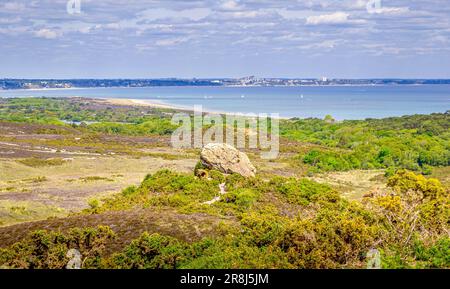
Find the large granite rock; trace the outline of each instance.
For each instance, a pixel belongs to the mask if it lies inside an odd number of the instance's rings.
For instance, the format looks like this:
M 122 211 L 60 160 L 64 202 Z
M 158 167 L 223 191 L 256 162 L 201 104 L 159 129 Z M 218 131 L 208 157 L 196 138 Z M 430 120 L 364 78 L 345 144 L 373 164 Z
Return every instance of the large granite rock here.
M 241 175 L 245 177 L 254 177 L 256 173 L 256 169 L 252 164 L 246 154 L 239 151 L 233 147 L 227 144 L 221 143 L 210 143 L 204 147 L 201 153 L 201 161 L 204 166 L 210 169 L 216 169 L 224 173 L 236 173 Z

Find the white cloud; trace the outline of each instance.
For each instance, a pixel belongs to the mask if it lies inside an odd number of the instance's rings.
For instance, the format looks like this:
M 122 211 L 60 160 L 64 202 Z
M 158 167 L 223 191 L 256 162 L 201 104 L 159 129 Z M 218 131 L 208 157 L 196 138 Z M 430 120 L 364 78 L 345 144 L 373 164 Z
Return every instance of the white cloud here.
M 83 34 L 87 34 L 91 32 L 92 28 L 93 27 L 87 26 L 83 26 L 85 27 L 81 27 L 78 29 L 78 33 L 79 32 Z
M 226 10 L 238 10 L 242 9 L 242 8 L 237 1 L 233 0 L 226 0 L 228 1 L 224 1 L 220 6 L 221 9 Z
M 306 24 L 309 25 L 324 25 L 345 24 L 366 24 L 368 20 L 362 19 L 356 19 L 352 18 L 350 14 L 345 12 L 335 12 L 337 13 L 328 14 L 316 15 L 308 16 L 306 19 Z
M 371 14 L 366 10 L 367 0 L 207 0 L 101 0 L 81 0 L 84 14 L 75 16 L 68 15 L 63 4 L 68 0 L 0 0 L 0 43 L 6 42 L 19 44 L 23 41 L 29 41 L 29 36 L 47 39 L 66 38 L 60 44 L 77 45 L 75 41 L 83 41 L 89 45 L 86 50 L 92 49 L 93 53 L 105 46 L 110 52 L 117 48 L 118 53 L 126 53 L 124 47 L 133 48 L 126 51 L 144 51 L 157 54 L 172 49 L 179 49 L 188 55 L 204 53 L 215 53 L 223 55 L 248 54 L 255 51 L 266 52 L 276 50 L 321 53 L 334 49 L 341 51 L 350 48 L 367 54 L 377 49 L 362 46 L 362 44 L 389 44 L 387 48 L 379 49 L 384 53 L 395 54 L 400 48 L 406 54 L 412 51 L 416 39 L 426 39 L 436 52 L 449 47 L 450 23 L 448 19 L 448 9 L 443 6 L 447 0 L 433 0 L 426 4 L 419 0 L 412 0 L 406 5 L 397 0 L 383 1 L 378 14 Z M 49 49 L 48 43 L 34 39 L 36 50 L 42 49 L 46 54 Z M 336 37 L 344 42 L 335 42 Z
M 284 18 L 287 19 L 293 20 L 298 19 L 302 19 L 307 17 L 307 16 L 311 14 L 311 11 L 297 10 L 278 9 L 275 11 Z
M 335 12 L 337 13 L 314 16 L 311 16 L 307 17 L 306 22 L 309 25 L 330 24 L 339 24 L 348 23 L 349 21 L 349 14 L 344 12 Z
M 259 11 L 255 10 L 256 11 L 252 11 L 248 10 L 250 11 L 239 11 L 233 12 L 226 15 L 230 16 L 234 18 L 252 18 L 261 17 L 267 15 L 267 12 L 263 11 Z
M 363 8 L 365 9 L 367 7 L 369 0 L 357 0 L 356 2 L 352 2 L 349 6 L 351 8 L 359 9 Z
M 11 35 L 9 36 L 16 35 L 21 35 L 27 32 L 27 28 L 25 27 L 10 27 L 4 28 L 0 27 L 0 34 Z
M 61 34 L 60 32 L 43 28 L 45 29 L 41 29 L 35 32 L 35 36 L 40 38 L 51 39 L 55 39 L 61 36 Z
M 437 35 L 432 37 L 431 38 L 431 39 L 433 42 L 448 43 L 450 42 L 450 40 L 447 36 L 441 35 Z
M 302 45 L 297 46 L 298 49 L 311 50 L 315 50 L 317 49 L 322 50 L 326 50 L 333 49 L 340 43 L 345 42 L 341 40 L 324 40 L 326 41 L 316 42 L 318 43 L 313 43 Z
M 164 8 L 158 8 L 156 9 L 148 9 L 138 13 L 137 15 L 139 20 L 146 20 L 151 21 L 163 19 L 187 19 L 191 20 L 196 21 L 200 20 L 208 16 L 212 11 L 208 8 L 198 8 L 182 10 L 177 11 Z
M 155 45 L 157 46 L 161 46 L 165 47 L 169 46 L 173 46 L 186 42 L 190 40 L 190 37 L 176 37 L 178 38 L 174 38 L 164 39 L 156 41 Z
M 377 13 L 386 14 L 393 14 L 397 15 L 400 14 L 404 14 L 410 12 L 410 9 L 407 7 L 382 7 L 376 11 Z
M 18 17 L 14 17 L 16 18 L 0 18 L 0 24 L 12 24 L 20 22 L 22 19 Z
M 2 5 L 1 10 L 12 11 L 21 11 L 25 9 L 25 5 L 23 3 L 15 2 L 7 2 Z
M 257 36 L 259 37 L 248 37 L 241 39 L 238 40 L 232 43 L 232 45 L 244 44 L 251 43 L 249 44 L 261 43 L 265 43 L 268 41 L 267 37 Z

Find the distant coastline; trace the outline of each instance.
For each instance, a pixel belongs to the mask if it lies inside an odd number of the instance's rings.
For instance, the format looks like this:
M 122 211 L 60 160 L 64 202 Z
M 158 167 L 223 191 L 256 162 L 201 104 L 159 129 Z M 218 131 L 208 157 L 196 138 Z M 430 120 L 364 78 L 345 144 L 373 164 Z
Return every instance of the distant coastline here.
M 269 85 L 265 86 L 259 85 L 234 85 L 212 86 L 205 85 L 197 86 L 194 85 L 184 86 L 169 85 L 165 86 L 144 86 L 140 87 L 124 86 L 98 87 L 79 87 L 57 88 L 28 88 L 8 89 L 4 89 L 0 88 L 0 90 L 7 91 L 7 90 L 22 91 L 59 91 L 70 90 L 93 89 L 107 89 L 111 88 L 118 89 L 141 88 L 147 88 L 170 87 L 226 87 L 235 88 L 258 87 L 294 87 L 292 88 L 300 87 L 298 88 L 305 87 L 356 87 L 379 86 L 395 86 L 399 85 L 404 86 L 413 86 L 434 85 L 432 84 L 425 84 L 419 83 L 421 84 L 328 84 L 306 85 Z M 436 85 L 448 85 L 446 84 L 433 84 Z
M 450 79 L 329 79 L 325 77 L 321 79 L 301 78 L 295 79 L 246 77 L 233 79 L 224 78 L 210 79 L 110 79 L 0 79 L 0 90 L 21 90 L 34 91 L 54 89 L 56 90 L 65 89 L 106 88 L 139 88 L 162 87 L 299 87 L 322 86 L 361 86 L 414 85 L 450 85 Z

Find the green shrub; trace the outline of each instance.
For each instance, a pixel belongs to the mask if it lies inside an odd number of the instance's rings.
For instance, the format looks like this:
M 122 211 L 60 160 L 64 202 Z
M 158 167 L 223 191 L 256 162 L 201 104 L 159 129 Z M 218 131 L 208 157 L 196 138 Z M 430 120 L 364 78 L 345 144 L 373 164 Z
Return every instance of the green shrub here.
M 181 262 L 185 259 L 189 252 L 187 244 L 183 243 L 172 237 L 162 236 L 158 234 L 153 234 L 143 233 L 139 239 L 132 241 L 130 245 L 125 248 L 122 253 L 115 254 L 112 258 L 111 264 L 114 268 L 123 269 L 175 269 L 179 267 Z
M 71 249 L 77 249 L 81 253 L 83 262 L 81 268 L 97 268 L 101 266 L 101 257 L 104 252 L 109 241 L 115 237 L 114 232 L 108 227 L 100 226 L 97 228 L 83 228 L 85 229 L 76 228 L 72 229 L 66 233 L 56 232 L 50 232 L 42 230 L 33 232 L 24 240 L 15 244 L 8 248 L 0 250 L 0 267 L 5 266 L 9 268 L 40 269 L 61 269 L 65 267 L 69 260 L 66 253 Z
M 329 186 L 317 183 L 313 181 L 306 179 L 298 179 L 292 178 L 288 179 L 280 178 L 275 178 L 271 180 L 270 184 L 274 186 L 276 191 L 286 198 L 288 202 L 305 206 L 311 202 L 323 198 L 328 198 L 326 197 L 335 198 L 338 194 L 332 190 Z
M 49 166 L 58 166 L 62 165 L 67 162 L 62 159 L 58 158 L 48 159 L 30 158 L 27 158 L 25 159 L 18 160 L 18 162 L 27 166 L 35 168 Z

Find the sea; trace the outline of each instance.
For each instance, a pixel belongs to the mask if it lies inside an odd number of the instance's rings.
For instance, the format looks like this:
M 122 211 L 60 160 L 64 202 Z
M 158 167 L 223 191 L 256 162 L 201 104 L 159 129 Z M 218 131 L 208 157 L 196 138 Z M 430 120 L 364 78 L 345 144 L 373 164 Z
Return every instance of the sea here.
M 277 114 L 283 118 L 324 118 L 327 114 L 338 120 L 353 120 L 371 118 L 380 118 L 418 114 L 443 113 L 450 110 L 450 85 L 387 85 L 385 86 L 306 86 L 292 87 L 288 86 L 270 87 L 204 87 L 180 86 L 133 88 L 81 88 L 59 89 L 23 90 L 0 90 L 0 97 L 75 97 L 118 99 L 133 99 L 151 103 L 155 103 L 191 110 L 196 106 L 202 106 L 203 111 L 236 113 L 245 114 L 251 113 L 256 114 L 262 113 Z

